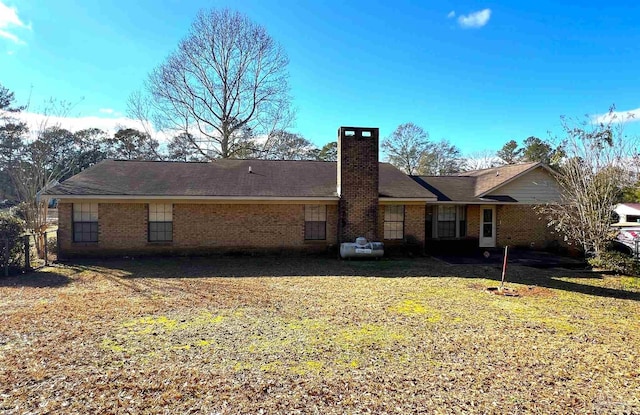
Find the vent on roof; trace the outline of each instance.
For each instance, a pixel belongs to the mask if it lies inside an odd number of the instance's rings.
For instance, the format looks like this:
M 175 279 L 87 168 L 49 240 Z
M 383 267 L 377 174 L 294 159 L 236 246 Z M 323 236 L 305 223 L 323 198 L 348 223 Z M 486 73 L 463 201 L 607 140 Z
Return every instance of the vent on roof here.
M 250 165 L 248 168 L 248 173 L 251 174 L 252 174 L 252 168 Z

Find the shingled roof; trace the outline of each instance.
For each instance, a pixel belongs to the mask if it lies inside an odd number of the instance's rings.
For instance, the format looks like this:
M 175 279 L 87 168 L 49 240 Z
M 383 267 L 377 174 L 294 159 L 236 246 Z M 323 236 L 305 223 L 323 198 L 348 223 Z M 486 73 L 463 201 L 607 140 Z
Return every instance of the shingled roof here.
M 491 168 L 460 173 L 458 176 L 468 177 L 472 177 L 476 178 L 475 183 L 475 195 L 478 196 L 488 193 L 526 172 L 542 165 L 542 163 L 534 162 L 527 163 L 508 165 Z
M 278 198 L 337 198 L 336 189 L 337 167 L 335 162 L 246 160 L 232 160 L 226 159 L 203 163 L 189 162 L 166 162 L 105 160 L 85 170 L 47 191 L 47 195 L 60 198 L 73 197 L 185 197 Z M 427 199 L 436 200 L 435 195 L 419 185 L 389 163 L 379 163 L 379 197 L 423 200 Z
M 416 182 L 436 195 L 439 201 L 466 202 L 487 202 L 491 201 L 506 202 L 518 202 L 508 195 L 487 195 L 502 186 L 522 175 L 538 167 L 548 168 L 543 163 L 532 162 L 464 172 L 451 176 L 411 176 Z

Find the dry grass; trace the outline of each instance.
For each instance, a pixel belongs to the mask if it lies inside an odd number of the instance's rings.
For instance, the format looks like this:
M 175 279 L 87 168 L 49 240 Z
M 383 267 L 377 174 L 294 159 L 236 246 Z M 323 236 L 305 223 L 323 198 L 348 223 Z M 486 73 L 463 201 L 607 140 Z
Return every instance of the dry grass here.
M 640 282 L 634 278 L 576 274 L 569 271 L 512 267 L 510 276 L 522 297 L 512 298 L 488 295 L 483 289 L 495 285 L 500 271 L 494 266 L 450 266 L 430 259 L 351 262 L 310 258 L 221 258 L 93 262 L 51 267 L 21 278 L 0 279 L 0 411 L 7 413 L 523 413 L 640 413 Z

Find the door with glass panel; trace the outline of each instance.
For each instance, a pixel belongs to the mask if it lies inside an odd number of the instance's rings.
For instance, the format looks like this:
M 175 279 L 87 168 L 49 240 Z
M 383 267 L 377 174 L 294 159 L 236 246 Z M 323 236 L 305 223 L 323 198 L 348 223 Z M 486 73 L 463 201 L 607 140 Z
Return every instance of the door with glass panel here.
M 495 206 L 486 206 L 480 206 L 480 228 L 479 247 L 496 247 L 496 213 Z

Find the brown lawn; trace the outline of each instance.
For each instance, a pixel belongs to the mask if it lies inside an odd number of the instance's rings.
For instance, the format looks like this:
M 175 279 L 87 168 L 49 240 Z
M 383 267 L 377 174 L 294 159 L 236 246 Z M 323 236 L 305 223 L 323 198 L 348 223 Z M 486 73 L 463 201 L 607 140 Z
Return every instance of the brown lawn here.
M 452 266 L 430 259 L 341 262 L 333 259 L 220 257 L 102 261 L 53 266 L 21 277 L 0 279 L 0 412 L 7 413 L 521 413 L 640 413 L 640 281 L 634 278 L 581 274 L 569 270 L 511 267 L 509 287 L 519 290 L 520 298 L 493 296 L 483 290 L 496 285 L 500 272 L 496 266 Z

